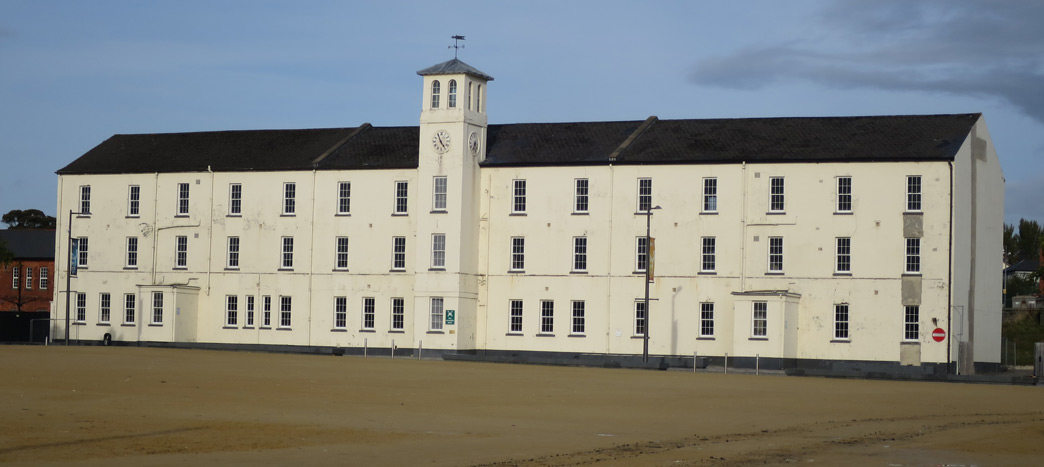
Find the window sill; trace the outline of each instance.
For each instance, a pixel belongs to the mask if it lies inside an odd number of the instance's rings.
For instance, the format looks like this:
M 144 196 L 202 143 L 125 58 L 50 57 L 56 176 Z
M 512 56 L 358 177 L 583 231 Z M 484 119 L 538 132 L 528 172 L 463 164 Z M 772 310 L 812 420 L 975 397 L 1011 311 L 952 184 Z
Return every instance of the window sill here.
M 588 274 L 588 271 L 586 270 L 572 270 L 574 271 L 570 271 L 570 274 L 584 275 Z
M 329 331 L 333 332 L 347 332 L 349 331 L 345 328 L 334 328 Z
M 645 270 L 636 270 L 631 273 L 634 275 L 639 275 L 639 274 L 643 275 L 647 274 Z
M 242 214 L 236 214 L 230 213 L 225 216 L 228 218 L 241 218 L 242 216 Z
M 408 215 L 408 213 L 392 213 L 391 216 L 394 217 L 407 217 Z
M 225 266 L 224 271 L 238 271 L 241 269 L 238 267 L 226 267 Z
M 175 266 L 177 267 L 173 267 L 172 270 L 179 271 L 183 271 L 188 269 L 187 266 Z
M 523 336 L 523 333 L 521 332 L 509 332 L 504 335 L 508 336 Z
M 577 338 L 585 338 L 586 336 L 586 334 L 580 333 L 571 333 L 566 337 Z
M 509 269 L 507 272 L 507 273 L 512 274 L 524 274 L 525 272 L 525 270 L 517 269 Z
M 767 341 L 770 339 L 766 336 L 753 336 L 748 338 L 750 339 L 748 340 L 755 341 Z
M 98 326 L 111 326 L 111 323 L 109 322 L 99 322 L 95 324 Z
M 904 272 L 901 277 L 921 277 L 923 273 L 917 272 Z
M 837 277 L 845 277 L 845 276 L 849 277 L 853 276 L 851 272 L 835 272 L 833 275 Z
M 849 343 L 851 342 L 850 339 L 840 339 L 836 338 L 829 341 L 832 343 Z
M 276 330 L 279 331 L 292 331 L 292 327 L 277 327 Z
M 86 325 L 86 322 L 78 321 L 75 321 L 71 322 L 71 325 L 75 325 L 79 326 Z
M 364 333 L 376 333 L 376 330 L 374 329 L 361 329 L 357 332 Z
M 577 212 L 572 212 L 571 215 L 578 216 L 588 216 L 589 214 L 589 212 L 585 211 L 575 211 Z
M 406 269 L 404 268 L 392 268 L 394 269 L 390 269 L 389 272 L 398 273 L 406 272 Z
M 247 330 L 253 330 L 254 328 L 254 326 L 250 325 L 246 325 L 242 327 L 244 328 L 242 329 Z
M 702 211 L 698 214 L 703 215 L 717 215 L 720 213 L 717 211 Z
M 537 332 L 536 337 L 553 337 L 556 336 L 552 333 L 538 333 Z
M 923 211 L 919 210 L 914 211 L 912 210 L 907 210 L 902 213 L 905 215 L 923 215 Z
M 766 215 L 784 215 L 787 213 L 784 211 L 770 211 L 766 212 Z
M 140 215 L 126 215 L 125 218 L 128 219 L 136 219 L 140 218 Z
M 837 211 L 832 214 L 836 215 L 851 215 L 855 214 L 851 211 Z
M 765 273 L 765 275 L 770 276 L 781 276 L 785 274 L 784 271 L 769 271 Z
M 331 271 L 336 272 L 349 272 L 349 269 L 347 268 L 335 268 Z
M 404 330 L 400 329 L 391 329 L 393 330 L 389 330 L 388 333 L 395 334 L 404 334 L 405 332 Z
M 269 330 L 272 328 L 269 326 L 262 326 L 258 328 L 261 330 Z
M 643 339 L 646 337 L 643 335 L 633 335 L 629 338 L 634 339 Z
M 278 268 L 277 271 L 284 271 L 291 272 L 295 269 L 286 267 L 280 267 L 282 268 Z
M 136 266 L 126 266 L 122 269 L 127 271 L 138 270 L 138 267 Z
M 234 325 L 226 325 L 221 328 L 223 329 L 239 329 L 238 326 Z
M 148 326 L 151 327 L 163 327 L 163 323 L 149 323 Z
M 91 213 L 87 213 L 85 214 L 78 214 L 74 217 L 79 218 L 89 218 L 91 217 Z
M 178 214 L 173 217 L 175 218 L 188 218 L 191 216 L 188 214 Z
M 428 271 L 446 271 L 446 268 L 444 267 L 431 267 L 433 268 L 429 268 Z
M 715 272 L 717 271 L 701 271 L 696 274 L 701 275 L 705 275 L 710 276 L 718 274 Z
M 441 330 L 430 330 L 425 333 L 429 334 L 445 334 L 445 332 Z
M 699 341 L 714 341 L 716 337 L 712 336 L 700 336 L 696 338 Z
M 136 327 L 138 326 L 134 323 L 124 323 L 120 325 L 123 327 Z
M 296 213 L 281 213 L 279 217 L 289 218 L 294 217 L 296 217 Z
M 442 209 L 444 210 L 432 210 L 431 209 L 430 214 L 447 214 L 448 212 L 449 211 Z
M 519 216 L 523 217 L 527 216 L 527 213 L 523 212 L 513 212 L 508 215 L 510 216 Z
M 335 214 L 335 217 L 351 217 L 351 213 L 340 213 L 340 212 Z

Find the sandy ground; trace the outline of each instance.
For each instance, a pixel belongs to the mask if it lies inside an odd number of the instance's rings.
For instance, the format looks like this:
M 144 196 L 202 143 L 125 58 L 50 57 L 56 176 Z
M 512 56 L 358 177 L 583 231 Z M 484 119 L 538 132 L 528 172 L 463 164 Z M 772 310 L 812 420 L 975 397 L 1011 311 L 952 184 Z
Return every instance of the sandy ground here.
M 500 465 L 540 466 L 590 464 L 615 466 L 736 465 L 1041 465 L 1044 461 L 1044 388 L 986 385 L 875 381 L 610 369 L 531 366 L 396 359 L 109 347 L 0 346 L 0 464 L 120 466 L 159 465 Z

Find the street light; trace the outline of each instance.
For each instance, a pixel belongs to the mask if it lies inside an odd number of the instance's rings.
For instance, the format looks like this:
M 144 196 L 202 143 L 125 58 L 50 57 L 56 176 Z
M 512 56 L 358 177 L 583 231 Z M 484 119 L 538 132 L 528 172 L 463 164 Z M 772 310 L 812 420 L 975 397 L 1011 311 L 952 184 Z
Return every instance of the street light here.
M 649 326 L 650 322 L 649 301 L 649 286 L 651 273 L 653 262 L 653 252 L 651 236 L 651 221 L 652 211 L 662 209 L 661 206 L 656 206 L 649 209 L 645 212 L 647 220 L 647 230 L 645 239 L 646 247 L 645 289 L 644 300 L 643 353 L 643 363 L 648 363 L 649 341 Z
M 71 289 L 71 279 L 73 263 L 73 240 L 71 234 L 72 219 L 74 214 L 83 214 L 80 212 L 73 213 L 70 209 L 69 214 L 69 219 L 67 227 L 68 239 L 68 258 L 66 276 L 66 293 L 65 316 L 65 345 L 68 346 L 70 338 L 70 311 Z

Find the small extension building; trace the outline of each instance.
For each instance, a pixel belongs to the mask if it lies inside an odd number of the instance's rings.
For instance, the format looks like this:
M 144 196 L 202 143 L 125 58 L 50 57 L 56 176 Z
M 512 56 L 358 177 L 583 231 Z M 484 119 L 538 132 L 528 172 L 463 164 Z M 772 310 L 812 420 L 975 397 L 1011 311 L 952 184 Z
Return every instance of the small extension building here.
M 653 357 L 702 357 L 784 368 L 848 368 L 917 365 L 942 373 L 960 360 L 962 371 L 998 365 L 1000 354 L 1000 287 L 1003 177 L 981 114 L 857 117 L 664 120 L 489 125 L 486 112 L 491 76 L 455 59 L 423 70 L 419 126 L 115 135 L 58 171 L 59 281 L 65 281 L 70 211 L 78 268 L 71 282 L 70 339 L 151 345 L 384 352 L 394 349 L 469 355 L 567 360 L 597 356 L 626 358 L 642 354 L 645 332 Z M 57 336 L 64 336 L 65 294 L 56 294 Z M 645 301 L 647 268 L 653 278 Z
M 14 256 L 4 264 L 0 264 L 0 342 L 43 342 L 46 338 L 49 326 L 47 321 L 50 317 L 51 301 L 54 294 L 54 257 L 55 231 L 43 229 L 9 229 L 0 231 L 0 241 Z

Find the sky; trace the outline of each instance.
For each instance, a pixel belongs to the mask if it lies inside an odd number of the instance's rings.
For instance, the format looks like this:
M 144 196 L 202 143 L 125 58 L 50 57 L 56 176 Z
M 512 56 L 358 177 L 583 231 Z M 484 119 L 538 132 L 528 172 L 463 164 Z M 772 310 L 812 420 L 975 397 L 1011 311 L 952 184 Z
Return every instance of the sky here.
M 175 1 L 0 1 L 0 212 L 34 208 L 56 216 L 57 171 L 114 134 L 260 129 L 417 125 L 421 107 L 421 80 L 416 71 L 453 58 L 452 35 L 465 35 L 459 58 L 495 78 L 488 88 L 487 109 L 490 123 L 640 120 L 654 114 L 662 119 L 983 113 L 1006 178 L 1005 223 L 1017 223 L 1020 218 L 1044 221 L 1044 1 L 825 0 L 705 2 L 689 1 L 528 1 L 517 2 L 181 0 Z

